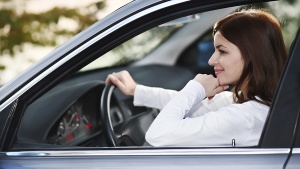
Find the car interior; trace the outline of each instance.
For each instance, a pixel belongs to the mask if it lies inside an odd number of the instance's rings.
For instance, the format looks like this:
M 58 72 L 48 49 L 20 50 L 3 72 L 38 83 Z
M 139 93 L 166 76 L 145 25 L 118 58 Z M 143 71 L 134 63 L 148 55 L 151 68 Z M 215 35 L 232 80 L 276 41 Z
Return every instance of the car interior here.
M 65 79 L 38 98 L 27 107 L 23 115 L 13 149 L 26 149 L 88 147 L 113 147 L 130 146 L 134 147 L 149 146 L 145 141 L 145 134 L 148 128 L 159 112 L 157 109 L 146 107 L 138 107 L 133 105 L 133 97 L 126 96 L 112 86 L 108 86 L 104 84 L 106 78 L 110 73 L 126 70 L 130 73 L 135 81 L 139 84 L 176 90 L 182 89 L 188 81 L 194 78 L 196 74 L 200 73 L 205 74 L 213 74 L 213 68 L 208 65 L 208 60 L 214 51 L 212 32 L 212 27 L 215 21 L 228 14 L 243 7 L 244 6 L 238 6 L 211 11 L 198 14 L 199 17 L 188 22 L 179 22 L 162 25 L 153 28 L 125 42 L 84 67 L 79 71 Z M 276 2 L 270 2 L 266 5 L 272 5 L 276 6 Z

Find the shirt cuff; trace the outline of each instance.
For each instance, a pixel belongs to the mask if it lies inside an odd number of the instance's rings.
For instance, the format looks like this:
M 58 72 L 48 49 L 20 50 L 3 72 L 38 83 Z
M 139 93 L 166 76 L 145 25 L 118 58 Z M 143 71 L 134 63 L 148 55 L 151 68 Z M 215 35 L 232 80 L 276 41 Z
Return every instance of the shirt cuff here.
M 181 91 L 181 93 L 185 95 L 186 96 L 194 96 L 195 99 L 196 97 L 195 103 L 197 103 L 201 101 L 206 97 L 206 93 L 204 87 L 198 82 L 194 80 L 190 80 L 186 85 Z
M 144 88 L 147 88 L 147 86 L 139 85 L 140 84 L 136 85 L 135 92 L 134 90 L 134 95 L 133 100 L 134 98 L 133 102 L 134 106 L 139 106 L 143 105 L 142 102 L 143 104 L 143 100 L 144 98 L 143 93 L 146 93 L 142 91 L 147 90 Z

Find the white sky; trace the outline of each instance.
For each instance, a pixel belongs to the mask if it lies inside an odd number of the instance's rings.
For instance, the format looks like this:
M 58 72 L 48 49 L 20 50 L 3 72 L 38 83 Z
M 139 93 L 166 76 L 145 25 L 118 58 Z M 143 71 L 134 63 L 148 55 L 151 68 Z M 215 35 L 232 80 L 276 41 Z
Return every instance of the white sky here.
M 6 66 L 6 69 L 4 71 L 0 71 L 0 84 L 3 84 L 7 82 L 27 68 L 33 63 L 32 61 L 38 60 L 46 55 L 52 51 L 56 47 L 37 47 L 29 44 L 25 44 L 23 53 L 18 53 L 13 57 L 6 54 L 0 56 L 0 63 Z M 100 0 L 27 0 L 26 4 L 23 0 L 13 0 L 19 8 L 19 10 L 37 13 L 49 10 L 54 7 L 79 8 L 82 6 L 86 6 L 90 4 Z M 132 0 L 105 0 L 106 7 L 97 15 L 99 18 L 102 18 L 115 10 L 131 1 Z M 71 24 L 70 22 L 62 22 L 64 23 Z
M 29 0 L 26 5 L 26 9 L 29 11 L 36 12 L 40 12 L 48 10 L 56 6 L 62 7 L 73 8 L 77 8 L 82 6 L 86 6 L 92 3 L 100 1 L 98 0 Z M 132 0 L 105 0 L 106 8 L 101 11 L 101 15 L 104 16 L 105 16 L 113 11 L 118 8 L 126 4 Z M 21 1 L 19 0 L 14 0 L 17 1 Z
M 92 2 L 96 2 L 99 0 L 29 0 L 27 4 L 27 11 L 38 12 L 36 13 L 41 12 L 49 10 L 56 6 L 62 7 L 75 8 L 82 6 L 84 6 L 88 5 Z

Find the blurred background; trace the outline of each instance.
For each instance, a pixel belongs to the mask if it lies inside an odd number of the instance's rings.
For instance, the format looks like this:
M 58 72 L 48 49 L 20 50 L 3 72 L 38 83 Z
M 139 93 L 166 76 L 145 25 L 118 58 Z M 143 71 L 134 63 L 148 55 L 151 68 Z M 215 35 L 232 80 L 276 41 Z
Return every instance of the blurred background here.
M 71 39 L 75 35 L 86 28 L 115 10 L 116 10 L 132 0 L 0 0 L 0 85 L 3 85 L 35 62 L 49 53 L 56 47 Z
M 102 18 L 131 1 L 132 0 L 0 0 L 0 86 L 1 86 L 19 74 L 35 62 L 49 53 L 56 47 L 71 39 L 75 35 Z M 267 7 L 274 11 L 279 11 L 278 8 L 283 13 L 275 13 L 275 15 L 281 16 L 279 19 L 282 25 L 285 41 L 288 48 L 294 37 L 300 22 L 300 10 L 295 10 L 300 8 L 300 0 L 281 0 L 281 2 Z M 136 46 L 141 41 L 145 41 L 145 36 L 153 37 L 152 33 L 138 37 L 128 43 L 132 46 Z M 129 48 L 127 43 L 119 48 Z M 164 31 L 166 30 L 175 28 L 160 28 Z M 135 56 L 130 50 L 130 57 Z M 266 7 L 262 2 L 261 7 Z M 124 50 L 121 54 L 127 54 Z M 152 31 L 158 31 L 156 28 Z

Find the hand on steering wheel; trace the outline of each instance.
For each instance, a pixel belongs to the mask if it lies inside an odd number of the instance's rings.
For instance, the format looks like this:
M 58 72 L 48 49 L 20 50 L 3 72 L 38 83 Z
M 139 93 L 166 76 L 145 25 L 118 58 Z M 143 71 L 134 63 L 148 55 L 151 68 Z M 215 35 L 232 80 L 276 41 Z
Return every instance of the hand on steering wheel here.
M 144 145 L 145 139 L 145 134 L 147 130 L 157 115 L 158 111 L 155 109 L 147 109 L 147 111 L 140 113 L 125 119 L 121 124 L 122 125 L 115 126 L 117 131 L 114 131 L 114 127 L 111 119 L 110 104 L 112 97 L 113 92 L 116 87 L 118 87 L 122 93 L 128 96 L 133 96 L 136 86 L 135 82 L 127 71 L 121 71 L 121 72 L 110 74 L 105 81 L 106 85 L 104 89 L 101 97 L 100 104 L 101 117 L 107 140 L 109 146 L 113 147 L 117 147 L 121 145 L 136 146 L 140 146 Z
M 108 76 L 105 82 L 106 85 L 104 89 L 101 97 L 100 104 L 101 117 L 103 122 L 106 135 L 108 139 L 107 141 L 108 141 L 109 146 L 116 147 L 119 145 L 117 139 L 116 135 L 114 131 L 110 114 L 110 105 L 111 97 L 113 92 L 116 87 L 124 94 L 128 96 L 133 96 L 136 87 L 136 83 L 135 82 L 131 76 L 128 71 L 125 70 L 120 72 L 108 75 Z
M 136 87 L 136 83 L 135 82 L 131 76 L 128 71 L 124 70 L 122 71 L 108 75 L 107 80 L 106 78 L 105 84 L 109 84 L 110 82 L 114 84 L 123 94 L 129 96 L 133 96 Z

